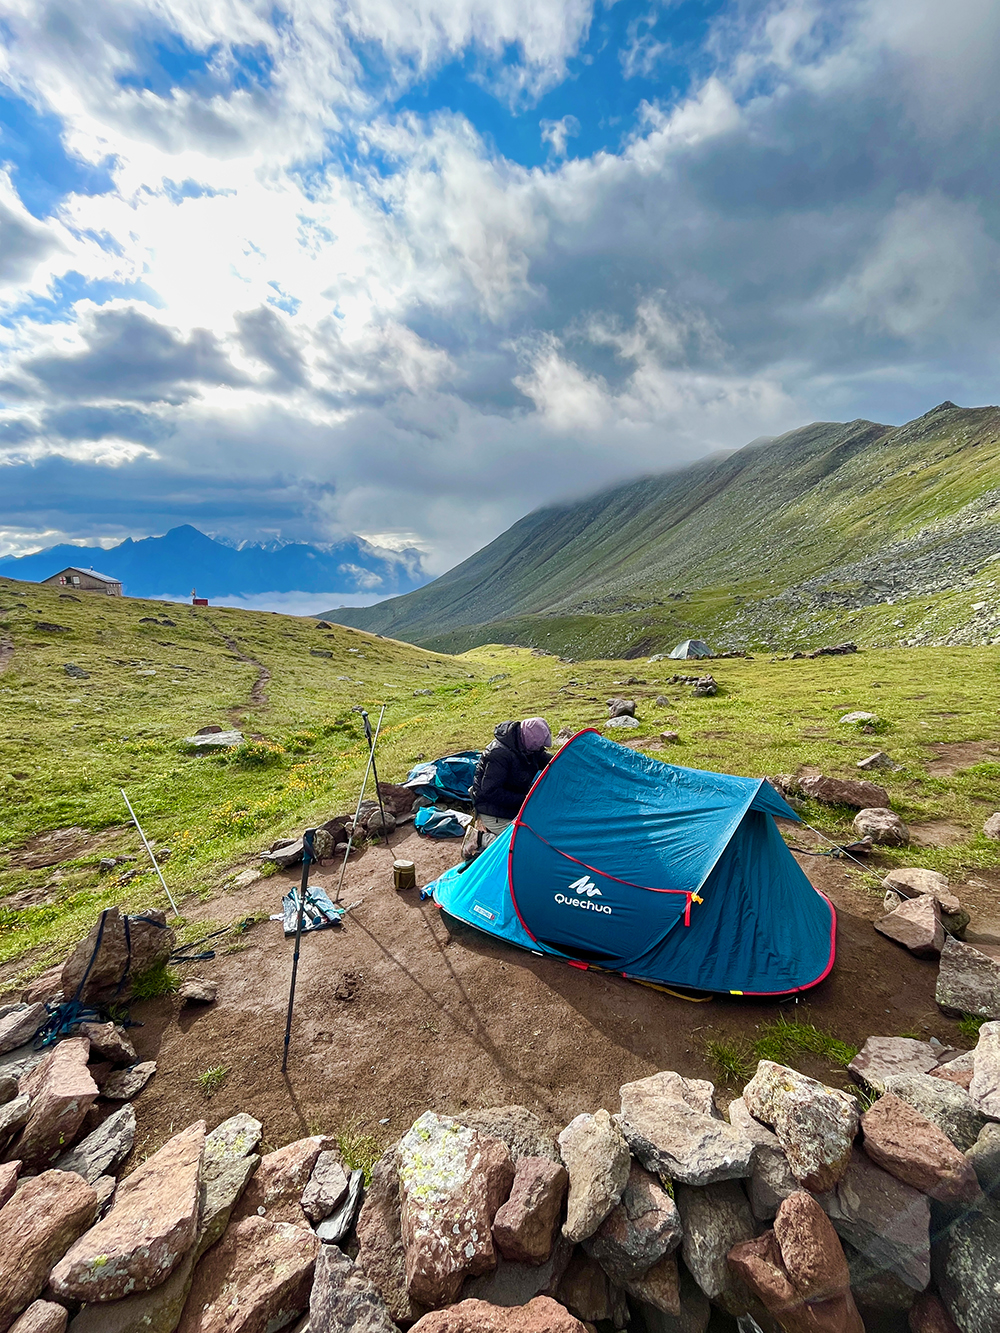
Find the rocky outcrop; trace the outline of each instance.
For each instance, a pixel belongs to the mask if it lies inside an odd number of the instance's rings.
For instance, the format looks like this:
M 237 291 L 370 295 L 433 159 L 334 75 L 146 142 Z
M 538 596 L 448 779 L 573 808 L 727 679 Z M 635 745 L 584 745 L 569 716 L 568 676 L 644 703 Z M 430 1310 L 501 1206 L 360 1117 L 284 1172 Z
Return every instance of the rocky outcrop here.
M 738 1129 L 715 1116 L 712 1084 L 704 1080 L 686 1079 L 673 1071 L 665 1071 L 622 1087 L 621 1129 L 633 1154 L 651 1173 L 692 1185 L 704 1185 L 721 1180 L 745 1177 L 750 1173 L 754 1150 L 752 1141 Z
M 846 1171 L 859 1123 L 858 1106 L 848 1094 L 826 1086 L 791 1069 L 768 1060 L 761 1060 L 753 1078 L 744 1090 L 743 1099 L 750 1113 L 773 1130 L 787 1156 L 789 1167 L 797 1180 L 808 1189 L 817 1192 L 830 1189 Z
M 97 1208 L 96 1191 L 75 1173 L 48 1170 L 26 1181 L 0 1212 L 0 1329 L 6 1329 L 21 1312 L 42 1293 L 53 1265 L 92 1222 Z
M 205 1124 L 201 1120 L 168 1141 L 119 1185 L 110 1213 L 74 1244 L 52 1271 L 50 1281 L 55 1294 L 70 1301 L 99 1302 L 115 1300 L 137 1291 L 147 1291 L 165 1281 L 195 1242 L 199 1215 L 202 1156 L 205 1142 Z
M 432 1308 L 455 1300 L 466 1277 L 479 1275 L 495 1267 L 496 1257 L 491 1230 L 496 1213 L 509 1194 L 515 1172 L 505 1143 L 465 1128 L 452 1118 L 428 1112 L 421 1116 L 399 1143 L 396 1156 L 401 1204 L 401 1232 L 405 1251 L 407 1290 L 413 1299 Z
M 619 1201 L 628 1179 L 630 1163 L 629 1148 L 618 1125 L 613 1122 L 608 1112 L 602 1109 L 592 1115 L 580 1114 L 558 1136 L 559 1148 L 569 1175 L 569 1189 L 563 1234 L 572 1242 L 579 1242 L 593 1235 L 612 1209 Z

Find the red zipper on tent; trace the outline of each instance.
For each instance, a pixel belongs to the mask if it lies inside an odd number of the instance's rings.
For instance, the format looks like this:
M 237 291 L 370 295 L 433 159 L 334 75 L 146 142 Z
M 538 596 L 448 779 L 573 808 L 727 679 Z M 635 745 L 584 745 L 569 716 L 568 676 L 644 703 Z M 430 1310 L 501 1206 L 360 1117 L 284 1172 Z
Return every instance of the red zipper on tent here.
M 688 891 L 684 919 L 684 923 L 686 927 L 690 927 L 692 893 Z

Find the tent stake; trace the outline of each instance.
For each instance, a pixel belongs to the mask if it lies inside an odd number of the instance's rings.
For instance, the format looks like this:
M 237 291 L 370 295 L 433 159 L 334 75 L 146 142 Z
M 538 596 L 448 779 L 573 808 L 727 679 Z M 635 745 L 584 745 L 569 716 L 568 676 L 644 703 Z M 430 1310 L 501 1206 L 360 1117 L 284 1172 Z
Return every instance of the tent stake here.
M 173 910 L 175 917 L 179 917 L 180 913 L 163 876 L 159 865 L 128 798 L 124 789 L 120 789 L 134 824 L 139 833 L 146 850 L 149 855 L 160 881 Z
M 383 704 L 373 738 L 371 739 L 369 759 L 361 789 L 351 832 L 346 846 L 334 902 L 339 905 L 341 896 L 348 859 L 351 849 L 362 802 L 368 779 L 374 763 L 375 745 L 377 741 L 386 705 Z
M 303 835 L 303 868 L 300 888 L 295 940 L 284 1041 L 283 1059 L 281 1069 L 283 1074 L 287 1072 L 287 1066 L 293 1009 L 304 917 L 304 911 L 308 886 L 309 868 L 313 857 L 315 829 L 306 829 Z

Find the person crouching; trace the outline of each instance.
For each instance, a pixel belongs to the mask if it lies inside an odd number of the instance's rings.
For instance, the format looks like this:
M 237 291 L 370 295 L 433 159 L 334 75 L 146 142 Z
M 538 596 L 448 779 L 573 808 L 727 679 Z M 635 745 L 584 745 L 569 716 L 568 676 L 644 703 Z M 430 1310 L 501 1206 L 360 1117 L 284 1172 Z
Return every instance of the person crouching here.
M 513 821 L 530 789 L 551 758 L 545 749 L 553 742 L 549 726 L 544 718 L 534 717 L 518 721 L 504 721 L 495 728 L 494 739 L 481 754 L 476 767 L 471 792 L 479 822 L 488 833 L 497 836 Z

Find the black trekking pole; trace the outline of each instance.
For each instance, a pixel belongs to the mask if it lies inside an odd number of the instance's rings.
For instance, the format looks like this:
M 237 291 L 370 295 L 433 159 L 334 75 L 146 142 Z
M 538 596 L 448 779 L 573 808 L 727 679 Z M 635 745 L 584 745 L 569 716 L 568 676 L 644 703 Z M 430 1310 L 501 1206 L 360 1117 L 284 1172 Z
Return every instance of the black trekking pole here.
M 383 798 L 379 788 L 377 769 L 375 762 L 375 746 L 368 713 L 364 708 L 356 708 L 362 717 L 365 734 L 369 745 L 373 777 L 375 782 L 376 793 L 382 820 L 383 831 L 387 847 L 389 844 L 389 830 L 386 822 Z
M 370 737 L 370 745 L 369 758 L 364 777 L 353 822 L 351 826 L 351 833 L 345 846 L 344 856 L 342 861 L 336 894 L 334 901 L 339 904 L 345 876 L 349 855 L 352 848 L 369 775 L 373 767 L 374 761 L 374 753 L 386 706 L 384 703 L 381 708 L 380 717 L 376 726 L 374 737 Z M 363 713 L 367 725 L 367 713 L 360 707 L 353 710 Z
M 303 867 L 300 892 L 293 959 L 284 1042 L 284 1051 L 281 1069 L 283 1074 L 287 1072 L 287 1065 L 295 989 L 300 952 L 300 945 L 302 932 L 310 866 L 313 859 L 315 829 L 306 829 L 303 835 Z

